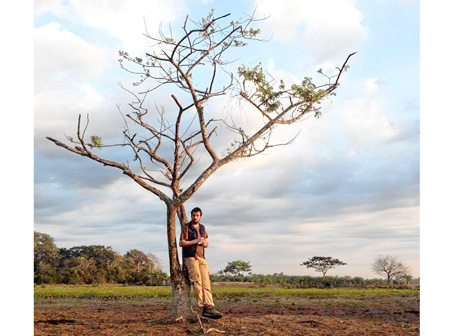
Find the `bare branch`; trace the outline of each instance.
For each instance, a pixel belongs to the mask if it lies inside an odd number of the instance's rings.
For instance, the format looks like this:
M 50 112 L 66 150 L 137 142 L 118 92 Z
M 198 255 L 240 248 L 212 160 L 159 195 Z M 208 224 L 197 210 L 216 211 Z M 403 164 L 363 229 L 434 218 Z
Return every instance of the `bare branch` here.
M 93 160 L 103 164 L 104 166 L 108 166 L 117 168 L 123 171 L 124 174 L 132 178 L 136 182 L 144 188 L 157 196 L 166 203 L 171 203 L 172 201 L 168 196 L 158 189 L 146 183 L 137 175 L 130 170 L 126 165 L 118 163 L 114 161 L 103 159 L 95 155 L 91 152 L 84 150 L 79 150 L 72 148 L 57 140 L 49 137 L 46 138 L 51 141 L 56 144 L 56 145 L 76 154 L 87 157 Z
M 341 75 L 346 69 L 347 64 L 350 58 L 358 52 L 352 52 L 347 58 L 341 68 L 338 68 L 339 72 L 337 76 L 336 80 L 334 84 L 334 86 L 337 86 L 338 83 Z

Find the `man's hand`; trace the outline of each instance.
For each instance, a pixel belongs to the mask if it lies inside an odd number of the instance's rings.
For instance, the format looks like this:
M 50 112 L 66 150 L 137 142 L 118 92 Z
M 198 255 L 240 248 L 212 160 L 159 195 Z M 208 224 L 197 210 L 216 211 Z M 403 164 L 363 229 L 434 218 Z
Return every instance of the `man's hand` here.
M 197 238 L 199 239 L 189 240 L 180 240 L 179 246 L 180 245 L 182 247 L 186 247 L 198 244 L 202 244 L 202 237 Z
M 187 241 L 185 240 L 180 239 L 180 241 L 179 245 L 182 247 L 186 247 L 198 244 L 203 245 L 203 247 L 208 247 L 208 243 L 206 239 L 200 236 L 199 238 L 192 240 Z

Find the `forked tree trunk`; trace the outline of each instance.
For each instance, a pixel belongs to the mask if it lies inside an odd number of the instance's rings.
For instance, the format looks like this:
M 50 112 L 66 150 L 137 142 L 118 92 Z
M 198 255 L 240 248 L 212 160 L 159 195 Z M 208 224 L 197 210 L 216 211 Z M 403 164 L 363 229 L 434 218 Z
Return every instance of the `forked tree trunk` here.
M 178 254 L 176 234 L 176 228 L 177 208 L 172 205 L 167 205 L 167 229 L 170 266 L 170 273 L 172 289 L 172 306 L 170 312 L 170 317 L 175 319 L 186 318 L 191 315 L 190 287 L 186 272 L 184 272 L 179 261 Z

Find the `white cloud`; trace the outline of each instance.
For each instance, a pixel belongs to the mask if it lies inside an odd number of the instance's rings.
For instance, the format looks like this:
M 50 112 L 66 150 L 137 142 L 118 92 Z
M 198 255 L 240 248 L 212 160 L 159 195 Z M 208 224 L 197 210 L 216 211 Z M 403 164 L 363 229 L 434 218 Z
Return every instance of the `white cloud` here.
M 365 84 L 365 91 L 362 96 L 349 99 L 345 104 L 346 108 L 339 111 L 345 134 L 350 142 L 349 145 L 353 150 L 357 149 L 370 150 L 375 146 L 380 147 L 386 142 L 395 137 L 399 132 L 395 119 L 389 119 L 387 115 L 387 102 L 383 97 L 385 88 L 380 88 L 380 85 L 376 79 L 368 78 Z
M 399 2 L 406 5 L 412 5 L 419 4 L 420 0 L 377 0 L 380 2 Z
M 373 78 L 368 78 L 366 82 L 366 88 L 369 93 L 376 93 L 378 91 L 379 87 L 378 80 Z
M 53 136 L 59 138 L 62 133 L 74 135 L 75 128 L 78 114 L 91 113 L 91 130 L 95 132 L 95 125 L 101 124 L 105 128 L 101 132 L 102 137 L 113 133 L 120 134 L 120 129 L 106 126 L 114 124 L 122 126 L 122 119 L 114 104 L 119 104 L 125 93 L 110 79 L 114 78 L 104 71 L 116 60 L 116 49 L 112 52 L 108 48 L 88 42 L 83 36 L 84 30 L 76 30 L 77 34 L 66 29 L 62 22 L 50 22 L 34 30 L 35 72 L 35 132 L 36 146 L 48 153 L 56 149 L 50 149 L 44 136 Z M 102 2 L 74 1 L 70 2 L 52 1 L 40 1 L 36 3 L 35 14 L 49 12 L 61 18 L 70 20 L 105 31 L 109 34 L 123 40 L 121 45 L 127 49 L 127 42 L 132 51 L 146 46 L 146 41 L 141 41 L 144 30 L 144 22 L 138 18 L 146 17 L 149 29 L 154 33 L 158 28 L 160 21 L 173 19 L 175 15 L 175 3 L 182 7 L 182 1 L 170 0 L 168 1 L 116 1 Z M 92 81 L 105 79 L 109 75 L 108 97 L 99 91 L 101 83 L 96 84 Z M 100 119 L 100 123 L 95 123 L 95 118 Z M 113 96 L 113 100 L 105 100 Z
M 184 1 L 180 0 L 118 0 L 100 1 L 78 0 L 70 0 L 65 2 L 61 5 L 60 1 L 39 1 L 36 7 L 37 14 L 48 11 L 60 16 L 65 19 L 78 22 L 86 26 L 102 30 L 121 41 L 121 48 L 133 54 L 144 51 L 149 44 L 149 40 L 143 36 L 146 26 L 150 34 L 158 33 L 160 23 L 173 21 L 178 17 L 178 13 L 184 13 L 188 11 L 184 8 Z
M 34 98 L 35 118 L 35 128 L 36 146 L 48 151 L 51 147 L 44 136 L 55 136 L 55 130 L 59 136 L 65 132 L 69 133 L 75 130 L 77 117 L 79 113 L 91 112 L 99 108 L 104 103 L 104 98 L 92 84 L 91 81 L 99 78 L 103 73 L 109 57 L 107 50 L 88 43 L 79 36 L 62 28 L 60 24 L 54 22 L 34 29 L 35 39 L 35 94 Z
M 100 48 L 87 42 L 77 35 L 62 28 L 60 24 L 53 22 L 34 30 L 35 54 L 35 94 L 52 87 L 58 89 L 69 86 L 75 82 L 96 79 L 101 75 L 108 60 L 108 53 L 106 49 Z
M 105 98 L 93 87 L 88 83 L 83 83 L 80 88 L 84 95 L 81 108 L 85 109 L 90 108 L 92 109 L 98 107 L 103 102 Z
M 64 132 L 75 131 L 78 115 L 96 111 L 103 111 L 105 108 L 100 108 L 105 99 L 97 90 L 88 83 L 75 83 L 69 86 L 64 90 L 54 90 L 42 92 L 36 95 L 34 100 L 35 114 L 35 135 L 41 138 L 45 136 L 55 136 L 55 131 L 59 136 Z
M 64 9 L 62 5 L 62 0 L 35 0 L 34 3 L 34 13 L 35 15 L 39 15 L 47 12 L 60 13 L 64 11 Z
M 107 125 L 121 119 L 120 115 L 114 105 L 120 101 L 106 101 L 107 97 L 100 92 L 94 81 L 103 78 L 112 56 L 108 49 L 97 46 L 88 42 L 79 36 L 63 28 L 60 23 L 53 22 L 34 29 L 35 71 L 35 94 L 34 98 L 35 132 L 35 146 L 48 154 L 56 150 L 56 146 L 52 145 L 46 140 L 45 136 L 60 138 L 63 133 L 74 136 L 76 132 L 77 116 L 81 114 L 91 113 L 92 121 L 98 116 L 103 116 L 102 124 L 106 129 L 101 133 L 107 136 L 112 130 Z M 120 97 L 120 90 L 116 85 L 107 96 Z
M 273 34 L 275 39 L 290 43 L 294 42 L 301 47 L 306 47 L 316 61 L 324 61 L 333 57 L 352 52 L 354 48 L 366 38 L 368 29 L 361 24 L 363 15 L 355 6 L 355 0 L 320 0 L 312 1 L 306 0 L 286 1 L 256 0 L 255 5 L 260 15 L 270 16 L 263 24 L 267 25 Z

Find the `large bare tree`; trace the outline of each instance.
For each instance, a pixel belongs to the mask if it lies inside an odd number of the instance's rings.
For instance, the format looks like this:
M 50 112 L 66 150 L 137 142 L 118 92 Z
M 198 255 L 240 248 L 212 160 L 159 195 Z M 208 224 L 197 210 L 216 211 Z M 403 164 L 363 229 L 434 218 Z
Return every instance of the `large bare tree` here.
M 402 262 L 397 259 L 397 258 L 390 255 L 379 255 L 374 261 L 371 268 L 373 272 L 386 278 L 387 282 L 390 287 L 394 278 L 400 279 L 409 276 L 410 272 L 409 267 Z
M 66 137 L 73 146 L 48 137 L 55 144 L 73 153 L 93 160 L 105 166 L 117 168 L 141 186 L 161 199 L 167 207 L 167 232 L 172 290 L 172 306 L 170 315 L 175 318 L 184 318 L 190 312 L 189 283 L 178 258 L 176 227 L 177 214 L 181 225 L 187 222 L 184 205 L 213 173 L 229 162 L 258 155 L 279 144 L 273 142 L 271 135 L 276 127 L 300 122 L 307 115 L 320 116 L 320 109 L 317 105 L 337 88 L 341 75 L 348 67 L 347 63 L 352 53 L 331 77 L 324 74 L 324 85 L 315 85 L 310 77 L 289 87 L 282 81 L 275 83 L 259 65 L 252 67 L 242 66 L 237 69 L 237 76 L 233 75 L 228 57 L 234 57 L 232 50 L 245 47 L 248 41 L 259 40 L 259 29 L 253 28 L 257 21 L 252 15 L 243 20 L 230 20 L 230 14 L 215 17 L 213 11 L 205 18 L 195 22 L 187 17 L 180 31 L 164 34 L 161 29 L 158 36 L 145 35 L 154 43 L 144 57 L 134 57 L 124 51 L 120 52 L 120 63 L 123 69 L 140 77 L 135 84 L 142 88 L 148 82 L 146 89 L 136 93 L 124 87 L 134 97 L 126 112 L 121 111 L 127 123 L 123 131 L 124 142 L 119 144 L 104 144 L 100 135 L 86 135 L 89 119 L 84 123 L 79 115 L 77 137 Z M 237 125 L 233 119 L 220 119 L 208 102 L 224 95 L 231 95 L 240 101 L 240 105 L 258 116 L 261 123 L 245 129 L 243 125 Z M 96 148 L 109 148 L 115 150 L 129 150 L 133 161 L 122 163 L 101 157 Z M 212 141 L 219 125 L 224 129 L 235 133 L 234 139 L 223 155 L 220 151 L 224 149 Z M 159 96 L 170 91 L 171 106 L 149 108 L 145 99 L 155 99 L 155 91 Z M 203 167 L 196 166 L 201 156 L 210 162 Z M 128 123 L 138 130 L 134 133 Z

